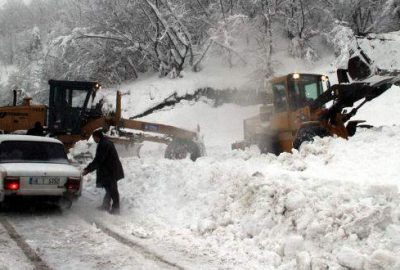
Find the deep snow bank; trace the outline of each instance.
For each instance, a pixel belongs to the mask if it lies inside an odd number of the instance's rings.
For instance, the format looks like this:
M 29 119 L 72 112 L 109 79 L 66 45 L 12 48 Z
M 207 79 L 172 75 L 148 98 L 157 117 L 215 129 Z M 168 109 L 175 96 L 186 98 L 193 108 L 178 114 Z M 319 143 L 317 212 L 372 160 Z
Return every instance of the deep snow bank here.
M 153 238 L 165 242 L 172 242 L 176 245 L 198 255 L 206 254 L 219 260 L 222 268 L 271 269 L 312 269 L 341 269 L 340 265 L 356 269 L 399 269 L 400 241 L 400 197 L 398 193 L 400 160 L 397 155 L 400 148 L 400 127 L 386 127 L 361 131 L 348 141 L 335 138 L 317 139 L 315 143 L 303 146 L 300 152 L 277 156 L 259 154 L 257 148 L 244 151 L 224 151 L 200 159 L 194 163 L 188 160 L 175 161 L 152 157 L 123 159 L 127 177 L 120 182 L 123 210 L 123 216 L 115 223 L 133 222 Z M 99 196 L 92 178 L 85 187 L 85 194 L 90 197 Z
M 282 154 L 278 157 L 271 155 L 260 155 L 256 147 L 245 151 L 230 151 L 231 142 L 242 138 L 242 120 L 258 113 L 258 106 L 243 108 L 231 104 L 213 108 L 204 102 L 195 104 L 187 102 L 146 117 L 147 120 L 193 129 L 199 124 L 203 133 L 208 154 L 194 163 L 188 160 L 175 161 L 162 159 L 164 146 L 146 145 L 141 158 L 124 158 L 123 162 L 127 177 L 120 184 L 122 206 L 122 216 L 117 219 L 104 217 L 108 222 L 130 234 L 139 232 L 162 245 L 167 243 L 193 256 L 206 255 L 217 261 L 221 268 L 252 269 L 312 269 L 346 269 L 399 269 L 400 241 L 399 174 L 400 126 L 377 127 L 369 130 L 361 130 L 347 141 L 339 138 L 324 138 L 303 146 L 300 152 Z M 364 119 L 373 125 L 395 124 L 400 113 L 398 87 L 393 87 L 389 91 L 365 106 L 355 118 Z M 100 201 L 102 191 L 95 188 L 93 175 L 88 177 L 83 196 Z M 137 108 L 127 106 L 125 115 L 132 115 Z M 146 105 L 147 98 L 137 101 Z M 134 104 L 132 99 L 126 99 L 127 104 Z

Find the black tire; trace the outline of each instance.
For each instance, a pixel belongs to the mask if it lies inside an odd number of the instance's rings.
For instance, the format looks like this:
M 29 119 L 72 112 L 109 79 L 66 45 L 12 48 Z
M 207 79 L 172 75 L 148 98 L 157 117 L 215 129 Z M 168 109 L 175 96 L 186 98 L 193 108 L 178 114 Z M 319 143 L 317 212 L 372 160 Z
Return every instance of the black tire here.
M 60 209 L 62 211 L 68 210 L 71 209 L 73 201 L 72 200 L 71 196 L 63 196 L 59 198 L 58 197 L 56 204 Z
M 298 150 L 303 142 L 309 142 L 313 141 L 315 137 L 325 137 L 330 135 L 328 131 L 323 127 L 318 125 L 311 125 L 313 126 L 308 126 L 302 127 L 299 129 L 293 142 L 293 147 Z
M 281 153 L 277 136 L 268 135 L 264 135 L 259 138 L 257 146 L 259 147 L 261 153 L 268 154 L 266 153 L 271 153 L 277 155 L 278 155 Z
M 179 139 L 175 139 L 169 143 L 165 151 L 165 158 L 172 159 L 183 159 L 190 155 L 190 160 L 194 161 L 201 156 L 201 151 L 199 146 L 194 142 L 189 140 Z

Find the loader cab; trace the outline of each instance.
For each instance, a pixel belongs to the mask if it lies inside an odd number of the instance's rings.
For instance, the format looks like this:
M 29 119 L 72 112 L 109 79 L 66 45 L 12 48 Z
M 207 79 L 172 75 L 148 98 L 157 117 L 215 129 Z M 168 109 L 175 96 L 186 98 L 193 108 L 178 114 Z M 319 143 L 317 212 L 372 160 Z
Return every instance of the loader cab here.
M 326 90 L 330 87 L 328 76 L 313 74 L 305 74 L 294 73 L 273 79 L 270 83 L 273 95 L 273 102 L 276 113 L 291 111 L 295 111 L 306 106 L 316 99 Z
M 96 82 L 66 81 L 51 80 L 49 81 L 50 89 L 49 103 L 48 126 L 50 132 L 55 135 L 60 134 L 79 134 L 82 123 L 86 121 L 93 113 L 89 106 L 89 101 L 95 97 L 96 93 L 101 86 Z

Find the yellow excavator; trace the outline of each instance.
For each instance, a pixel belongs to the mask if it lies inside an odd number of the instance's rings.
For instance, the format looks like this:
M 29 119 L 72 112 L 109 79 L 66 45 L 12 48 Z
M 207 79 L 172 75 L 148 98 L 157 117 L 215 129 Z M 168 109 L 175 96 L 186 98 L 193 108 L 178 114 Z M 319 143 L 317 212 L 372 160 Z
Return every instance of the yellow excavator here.
M 205 154 L 205 149 L 198 132 L 167 125 L 121 118 L 121 94 L 118 90 L 116 97 L 116 109 L 113 113 L 104 114 L 102 108 L 103 104 L 101 100 L 94 104 L 96 95 L 102 86 L 97 82 L 49 80 L 49 105 L 33 105 L 30 98 L 25 98 L 21 104 L 17 104 L 17 91 L 14 91 L 13 106 L 0 107 L 0 130 L 4 133 L 10 133 L 29 130 L 37 122 L 46 127 L 46 133 L 61 140 L 67 149 L 72 148 L 77 141 L 89 139 L 94 130 L 101 128 L 106 132 L 108 137 L 115 142 L 127 145 L 139 144 L 145 141 L 149 141 L 166 144 L 165 158 L 180 159 L 189 156 L 193 161 Z

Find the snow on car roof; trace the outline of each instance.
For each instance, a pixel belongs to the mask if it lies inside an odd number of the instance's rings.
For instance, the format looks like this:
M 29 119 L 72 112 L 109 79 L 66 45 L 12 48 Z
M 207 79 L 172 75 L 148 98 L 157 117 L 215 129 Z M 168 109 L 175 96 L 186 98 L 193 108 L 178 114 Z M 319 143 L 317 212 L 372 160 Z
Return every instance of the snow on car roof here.
M 20 135 L 13 134 L 9 135 L 0 135 L 0 143 L 4 142 L 5 141 L 26 141 L 45 142 L 58 143 L 62 144 L 63 143 L 54 138 L 37 136 L 25 135 Z

